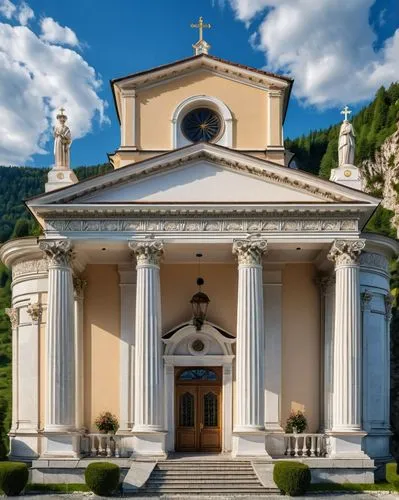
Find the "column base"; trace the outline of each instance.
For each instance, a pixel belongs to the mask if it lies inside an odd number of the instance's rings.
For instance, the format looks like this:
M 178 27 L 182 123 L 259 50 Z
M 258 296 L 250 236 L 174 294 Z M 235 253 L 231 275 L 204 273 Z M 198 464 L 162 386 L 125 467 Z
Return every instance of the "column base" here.
M 233 432 L 232 443 L 232 457 L 263 457 L 267 458 L 269 456 L 266 450 L 265 441 L 265 431 L 257 431 L 255 430 L 251 432 Z
M 166 431 L 133 431 L 133 452 L 130 458 L 136 460 L 140 460 L 163 459 L 167 457 L 166 446 Z
M 367 435 L 367 433 L 362 431 L 343 432 L 335 431 L 330 431 L 327 433 L 328 439 L 328 456 L 331 458 L 355 458 L 366 459 L 370 457 L 362 450 L 362 445 L 363 437 Z
M 81 435 L 78 433 L 59 433 L 43 432 L 42 446 L 42 450 L 41 458 L 78 458 L 81 456 L 80 449 L 80 439 Z

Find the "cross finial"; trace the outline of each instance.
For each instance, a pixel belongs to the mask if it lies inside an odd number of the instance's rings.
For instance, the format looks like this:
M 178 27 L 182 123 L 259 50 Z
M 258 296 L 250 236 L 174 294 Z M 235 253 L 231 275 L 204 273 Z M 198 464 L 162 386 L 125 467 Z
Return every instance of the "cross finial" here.
M 348 115 L 352 113 L 352 112 L 347 105 L 346 105 L 342 111 L 340 113 L 344 115 L 345 118 L 344 119 L 346 122 L 348 119 Z
M 199 41 L 203 41 L 203 29 L 209 29 L 211 28 L 211 24 L 206 24 L 203 22 L 203 18 L 201 15 L 197 24 L 193 23 L 191 24 L 191 28 L 199 29 Z

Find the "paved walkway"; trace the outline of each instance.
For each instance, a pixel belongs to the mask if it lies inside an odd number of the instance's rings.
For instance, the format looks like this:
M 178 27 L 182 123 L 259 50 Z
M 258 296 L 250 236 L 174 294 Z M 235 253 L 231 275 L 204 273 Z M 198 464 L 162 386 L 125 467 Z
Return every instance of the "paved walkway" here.
M 369 494 L 365 493 L 355 493 L 351 494 L 345 493 L 313 494 L 303 497 L 296 497 L 296 500 L 303 500 L 305 497 L 313 500 L 325 500 L 329 499 L 344 500 L 399 500 L 399 494 L 391 494 L 383 492 L 374 492 Z M 281 495 L 249 496 L 245 495 L 227 496 L 173 496 L 163 495 L 159 497 L 144 497 L 134 496 L 124 498 L 131 498 L 135 500 L 147 500 L 150 498 L 153 500 L 227 500 L 280 500 L 290 497 L 282 497 Z M 12 497 L 17 500 L 72 500 L 85 499 L 110 498 L 114 499 L 119 497 L 97 497 L 90 493 L 75 493 L 73 494 L 65 494 L 29 495 L 16 497 Z

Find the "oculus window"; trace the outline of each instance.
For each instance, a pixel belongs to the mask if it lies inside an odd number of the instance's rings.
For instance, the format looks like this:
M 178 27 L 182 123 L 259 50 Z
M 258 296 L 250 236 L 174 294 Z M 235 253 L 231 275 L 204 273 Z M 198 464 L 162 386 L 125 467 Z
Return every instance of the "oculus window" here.
M 194 143 L 201 142 L 211 142 L 217 140 L 222 131 L 222 120 L 218 113 L 209 108 L 201 107 L 189 111 L 184 117 L 181 124 L 181 128 L 182 132 L 187 139 Z

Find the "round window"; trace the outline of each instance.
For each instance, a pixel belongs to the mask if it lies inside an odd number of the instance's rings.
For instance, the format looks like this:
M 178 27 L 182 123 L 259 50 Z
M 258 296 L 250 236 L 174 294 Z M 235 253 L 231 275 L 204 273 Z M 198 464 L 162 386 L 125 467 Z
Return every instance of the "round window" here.
M 182 121 L 181 129 L 185 137 L 192 142 L 207 142 L 214 141 L 220 134 L 222 127 L 222 121 L 219 115 L 211 109 L 207 108 L 196 108 L 186 114 Z

